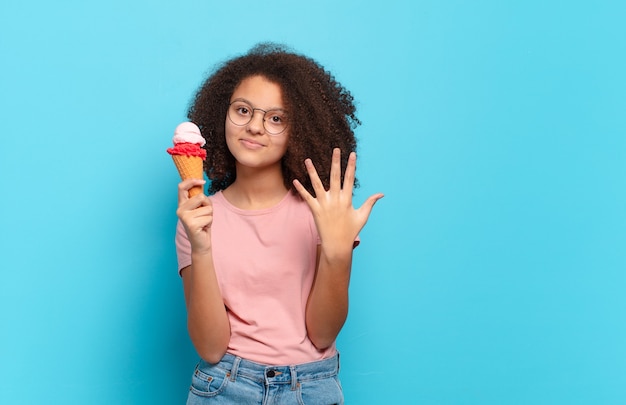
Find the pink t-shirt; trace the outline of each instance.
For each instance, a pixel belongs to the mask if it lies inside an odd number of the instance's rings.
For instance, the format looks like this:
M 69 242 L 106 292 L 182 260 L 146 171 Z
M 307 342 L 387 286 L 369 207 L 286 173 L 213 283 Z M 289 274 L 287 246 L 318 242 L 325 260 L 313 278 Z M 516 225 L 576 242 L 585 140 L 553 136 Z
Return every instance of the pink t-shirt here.
M 263 364 L 286 365 L 297 364 L 319 360 L 333 356 L 337 352 L 334 345 L 320 352 L 308 338 L 305 322 L 305 310 L 315 271 L 317 247 L 320 241 L 312 215 L 306 203 L 290 192 L 274 207 L 261 210 L 243 210 L 231 205 L 219 191 L 211 197 L 214 210 L 212 228 L 213 260 L 217 278 L 223 299 L 228 311 L 232 334 L 227 351 L 234 355 Z M 179 220 L 176 235 L 176 242 L 179 270 L 191 264 L 191 248 L 184 228 Z

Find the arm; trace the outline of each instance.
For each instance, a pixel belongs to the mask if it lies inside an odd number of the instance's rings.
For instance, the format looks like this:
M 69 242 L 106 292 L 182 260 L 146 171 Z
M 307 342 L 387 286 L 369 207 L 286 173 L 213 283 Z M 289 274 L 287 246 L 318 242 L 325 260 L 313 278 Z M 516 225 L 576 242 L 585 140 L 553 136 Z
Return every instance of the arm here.
M 308 298 L 306 310 L 306 322 L 308 335 L 315 346 L 321 350 L 330 346 L 335 340 L 346 320 L 348 311 L 348 291 L 351 269 L 352 253 L 350 245 L 349 250 L 334 255 L 325 251 L 322 246 L 318 248 L 318 263 L 312 288 Z
M 199 355 L 208 362 L 213 363 L 219 362 L 225 353 L 230 339 L 230 326 L 213 265 L 211 235 L 210 229 L 213 217 L 213 206 L 206 195 L 200 194 L 192 198 L 188 198 L 188 191 L 192 186 L 202 184 L 202 180 L 187 180 L 180 183 L 179 188 L 179 205 L 177 214 L 183 224 L 191 244 L 191 252 L 192 264 L 181 271 L 187 312 L 187 323 L 190 337 Z
M 352 197 L 356 167 L 356 154 L 350 153 L 342 186 L 341 182 L 340 151 L 336 148 L 333 152 L 330 176 L 330 186 L 328 192 L 323 186 L 310 159 L 304 161 L 317 197 L 313 197 L 298 180 L 294 180 L 294 186 L 310 207 L 321 239 L 321 244 L 318 250 L 317 268 L 311 292 L 309 295 L 306 310 L 306 324 L 309 337 L 315 346 L 319 349 L 327 348 L 334 342 L 347 317 L 348 307 L 348 291 L 352 260 L 352 252 L 354 241 L 366 222 L 376 201 L 383 197 L 383 194 L 376 194 L 369 197 L 360 208 L 356 209 L 352 206 Z

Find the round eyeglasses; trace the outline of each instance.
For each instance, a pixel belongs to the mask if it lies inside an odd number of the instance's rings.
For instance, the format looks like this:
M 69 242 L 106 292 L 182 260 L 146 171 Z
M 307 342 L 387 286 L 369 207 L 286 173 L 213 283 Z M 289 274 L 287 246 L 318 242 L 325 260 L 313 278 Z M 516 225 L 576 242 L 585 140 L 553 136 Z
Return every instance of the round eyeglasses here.
M 254 108 L 247 102 L 240 100 L 236 100 L 230 103 L 227 115 L 230 121 L 237 126 L 244 126 L 250 123 L 253 118 L 254 114 L 257 110 L 263 112 L 263 126 L 266 132 L 271 135 L 279 135 L 286 129 L 288 122 L 285 110 L 279 109 L 264 110 L 259 108 Z

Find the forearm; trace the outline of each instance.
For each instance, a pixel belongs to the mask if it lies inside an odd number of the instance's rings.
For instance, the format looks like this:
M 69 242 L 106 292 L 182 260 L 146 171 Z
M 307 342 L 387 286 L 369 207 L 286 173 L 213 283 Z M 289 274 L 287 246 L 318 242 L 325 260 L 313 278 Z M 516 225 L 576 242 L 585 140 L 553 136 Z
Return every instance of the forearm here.
M 185 295 L 187 307 L 187 316 L 189 335 L 197 351 L 202 358 L 211 363 L 217 363 L 225 353 L 230 339 L 230 325 L 213 266 L 212 255 L 209 253 L 204 255 L 192 254 L 192 263 L 185 278 Z
M 324 349 L 330 346 L 335 340 L 346 320 L 348 311 L 348 295 L 352 258 L 352 246 L 338 250 L 321 248 L 316 275 L 308 301 L 306 311 L 306 321 L 309 338 L 318 349 Z

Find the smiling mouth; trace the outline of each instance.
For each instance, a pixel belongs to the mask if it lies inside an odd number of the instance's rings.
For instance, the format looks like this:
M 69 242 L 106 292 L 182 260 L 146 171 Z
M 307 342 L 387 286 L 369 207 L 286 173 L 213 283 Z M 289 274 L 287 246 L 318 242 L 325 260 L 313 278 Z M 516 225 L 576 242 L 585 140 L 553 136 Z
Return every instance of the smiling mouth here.
M 260 143 L 249 139 L 243 138 L 240 139 L 240 140 L 244 145 L 255 148 L 260 148 L 266 146 Z

